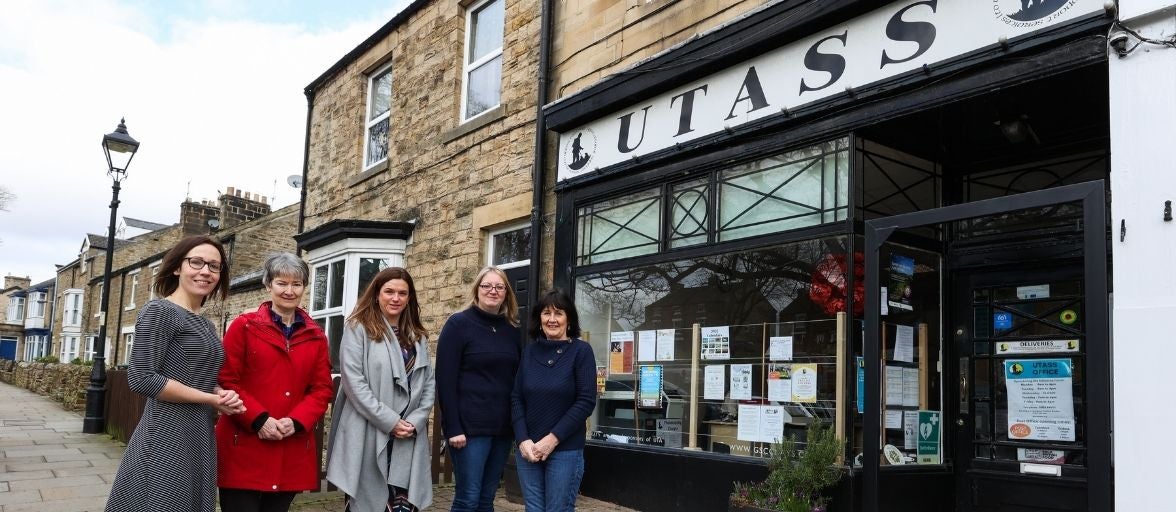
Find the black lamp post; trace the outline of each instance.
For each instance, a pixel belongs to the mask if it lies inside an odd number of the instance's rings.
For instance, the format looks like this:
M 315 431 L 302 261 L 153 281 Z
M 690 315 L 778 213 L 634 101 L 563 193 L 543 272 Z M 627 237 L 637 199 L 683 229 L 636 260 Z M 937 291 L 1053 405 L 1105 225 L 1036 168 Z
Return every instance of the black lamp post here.
M 107 328 L 107 312 L 109 301 L 117 212 L 119 202 L 120 182 L 127 177 L 127 169 L 139 146 L 139 142 L 129 136 L 123 118 L 114 132 L 105 135 L 102 140 L 102 145 L 108 164 L 108 173 L 113 180 L 113 193 L 110 205 L 110 220 L 108 229 L 103 286 L 101 294 L 99 330 L 94 349 L 94 357 L 89 386 L 86 393 L 86 411 L 83 424 L 83 433 L 103 433 L 105 429 L 105 394 L 106 374 L 105 347 Z

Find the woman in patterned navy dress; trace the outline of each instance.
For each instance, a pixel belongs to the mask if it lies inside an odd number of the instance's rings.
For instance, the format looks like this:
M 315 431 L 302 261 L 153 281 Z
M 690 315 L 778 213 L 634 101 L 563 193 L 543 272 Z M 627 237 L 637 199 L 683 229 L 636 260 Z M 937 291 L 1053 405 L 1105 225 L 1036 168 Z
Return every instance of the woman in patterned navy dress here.
M 213 428 L 218 414 L 237 414 L 245 410 L 236 392 L 219 388 L 216 381 L 225 355 L 213 323 L 198 314 L 208 296 L 218 294 L 224 299 L 228 290 L 228 267 L 223 246 L 208 236 L 192 236 L 182 240 L 165 255 L 153 287 L 156 294 L 164 298 L 147 302 L 138 315 L 127 378 L 130 389 L 148 397 L 142 417 L 131 437 L 116 476 L 106 509 L 110 512 L 214 512 L 216 496 L 216 458 Z

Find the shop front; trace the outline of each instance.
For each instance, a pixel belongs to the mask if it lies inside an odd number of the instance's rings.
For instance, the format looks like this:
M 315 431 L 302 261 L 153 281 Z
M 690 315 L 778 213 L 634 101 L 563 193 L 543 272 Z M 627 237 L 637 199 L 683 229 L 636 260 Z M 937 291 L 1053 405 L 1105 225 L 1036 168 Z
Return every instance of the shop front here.
M 803 449 L 807 427 L 822 424 L 840 439 L 844 478 L 829 491 L 831 510 L 1109 510 L 1112 497 L 1107 191 L 1110 177 L 1106 31 L 1113 18 L 1098 1 L 929 2 L 776 2 L 544 109 L 548 126 L 560 134 L 556 192 L 555 284 L 573 290 L 585 337 L 597 354 L 599 402 L 590 422 L 583 493 L 641 510 L 725 510 L 734 482 L 762 479 L 775 441 L 794 436 Z

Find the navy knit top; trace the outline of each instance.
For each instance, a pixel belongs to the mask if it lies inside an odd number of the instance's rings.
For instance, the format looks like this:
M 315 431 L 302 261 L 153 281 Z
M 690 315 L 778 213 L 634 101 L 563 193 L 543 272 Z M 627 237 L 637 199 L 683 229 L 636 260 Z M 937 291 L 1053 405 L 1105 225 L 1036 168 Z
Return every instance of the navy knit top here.
M 503 315 L 489 314 L 474 305 L 450 316 L 439 334 L 435 369 L 437 398 L 441 411 L 441 425 L 445 436 L 511 436 L 511 395 L 519 362 L 521 335 L 518 327 L 512 326 Z
M 560 441 L 555 450 L 583 449 L 585 442 L 587 418 L 592 414 L 596 403 L 596 363 L 591 346 L 582 340 L 552 341 L 541 338 L 525 347 L 512 395 L 512 414 L 516 443 L 529 439 L 537 442 L 551 432 Z

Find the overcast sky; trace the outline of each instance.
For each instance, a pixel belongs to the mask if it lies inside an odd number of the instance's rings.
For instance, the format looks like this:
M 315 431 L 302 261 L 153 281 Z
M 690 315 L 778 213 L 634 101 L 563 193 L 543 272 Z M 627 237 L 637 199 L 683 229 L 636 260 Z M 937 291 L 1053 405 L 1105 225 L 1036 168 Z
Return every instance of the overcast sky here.
M 111 186 L 100 141 L 125 116 L 129 134 L 141 143 L 120 193 L 119 215 L 165 224 L 177 223 L 184 198 L 213 199 L 228 186 L 273 198 L 274 209 L 297 202 L 299 192 L 286 184 L 287 176 L 301 174 L 306 111 L 304 87 L 390 19 L 408 0 L 138 0 L 4 0 L 0 17 L 0 184 L 15 196 L 6 213 L 0 210 L 0 274 L 30 277 L 34 283 L 55 277 L 55 265 L 74 260 L 86 233 L 107 235 Z

